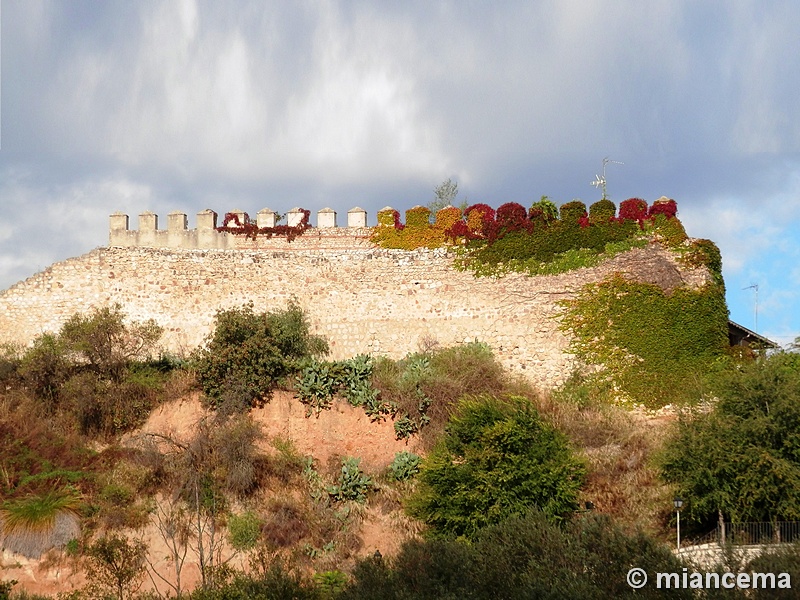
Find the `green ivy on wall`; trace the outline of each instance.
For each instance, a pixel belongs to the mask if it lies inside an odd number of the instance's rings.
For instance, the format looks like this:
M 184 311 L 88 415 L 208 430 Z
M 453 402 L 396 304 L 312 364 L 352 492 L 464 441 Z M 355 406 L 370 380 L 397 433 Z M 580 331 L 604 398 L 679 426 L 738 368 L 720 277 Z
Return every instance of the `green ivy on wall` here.
M 685 394 L 691 393 L 690 381 L 701 376 L 717 358 L 724 354 L 727 344 L 727 309 L 722 285 L 711 283 L 698 290 L 679 288 L 668 294 L 656 285 L 629 281 L 619 274 L 600 283 L 587 285 L 576 298 L 563 302 L 562 327 L 572 338 L 570 349 L 580 360 L 591 365 L 602 365 L 601 369 L 590 376 L 590 383 L 610 394 L 653 407 L 686 400 Z

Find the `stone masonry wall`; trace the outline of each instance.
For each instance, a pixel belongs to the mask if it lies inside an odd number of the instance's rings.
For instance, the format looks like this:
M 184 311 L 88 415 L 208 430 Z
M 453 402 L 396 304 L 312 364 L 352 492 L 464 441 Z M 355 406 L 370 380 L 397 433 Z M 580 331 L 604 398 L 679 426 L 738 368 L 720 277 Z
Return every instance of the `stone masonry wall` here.
M 452 267 L 453 258 L 442 249 L 409 251 L 378 249 L 368 241 L 368 229 L 346 228 L 326 231 L 314 228 L 290 243 L 283 239 L 241 241 L 241 250 L 128 247 L 98 248 L 84 255 L 57 263 L 0 294 L 0 341 L 27 344 L 40 333 L 57 330 L 71 314 L 118 302 L 131 320 L 155 319 L 165 330 L 163 349 L 182 354 L 196 347 L 211 330 L 216 310 L 237 306 L 252 300 L 259 311 L 282 308 L 293 298 L 306 310 L 313 332 L 324 335 L 330 342 L 332 359 L 343 359 L 362 353 L 400 358 L 432 339 L 445 346 L 478 340 L 489 344 L 503 365 L 544 388 L 561 383 L 571 373 L 572 359 L 565 351 L 569 341 L 558 327 L 558 301 L 571 297 L 585 284 L 621 271 L 643 281 L 671 280 L 680 285 L 700 285 L 708 278 L 704 271 L 682 271 L 670 254 L 657 244 L 621 255 L 601 266 L 556 276 L 534 277 L 512 274 L 499 279 L 475 277 Z

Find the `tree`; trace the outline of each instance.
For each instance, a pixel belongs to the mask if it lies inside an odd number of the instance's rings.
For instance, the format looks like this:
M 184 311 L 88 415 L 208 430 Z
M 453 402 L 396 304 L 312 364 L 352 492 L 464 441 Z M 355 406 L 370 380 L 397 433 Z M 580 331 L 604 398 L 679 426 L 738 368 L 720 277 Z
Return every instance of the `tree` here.
M 99 308 L 85 314 L 75 313 L 63 325 L 58 334 L 46 333 L 36 338 L 20 359 L 18 373 L 23 382 L 47 412 L 60 410 L 73 415 L 82 434 L 113 435 L 140 424 L 146 418 L 157 399 L 161 373 L 149 361 L 163 329 L 151 320 L 144 322 L 127 322 L 119 304 L 110 307 Z
M 427 205 L 431 212 L 431 218 L 435 219 L 437 211 L 448 206 L 453 206 L 458 192 L 458 183 L 453 181 L 449 178 L 434 189 L 435 198 Z
M 260 459 L 255 445 L 261 434 L 259 426 L 247 415 L 238 415 L 224 421 L 205 418 L 196 423 L 194 436 L 187 440 L 160 434 L 148 434 L 149 441 L 159 440 L 169 445 L 166 454 L 166 472 L 172 487 L 171 499 L 155 505 L 160 535 L 167 544 L 176 573 L 176 585 L 159 576 L 180 597 L 181 590 L 180 575 L 188 551 L 196 557 L 203 588 L 213 587 L 221 580 L 220 576 L 239 551 L 247 549 L 260 530 L 252 520 L 232 517 L 233 531 L 229 530 L 229 541 L 234 552 L 227 552 L 222 527 L 228 515 L 228 493 L 243 497 L 254 492 L 257 484 L 257 463 Z
M 218 311 L 216 318 L 215 330 L 208 338 L 205 346 L 195 354 L 193 362 L 207 400 L 213 406 L 218 407 L 228 402 L 245 409 L 269 399 L 273 390 L 281 380 L 298 369 L 302 360 L 312 356 L 320 356 L 327 353 L 328 347 L 324 339 L 311 334 L 303 312 L 298 305 L 292 303 L 284 310 L 265 313 L 254 313 L 252 302 L 239 308 Z
M 88 315 L 76 313 L 65 322 L 60 330 L 59 339 L 66 351 L 75 355 L 86 363 L 101 376 L 116 381 L 120 380 L 126 368 L 132 361 L 148 357 L 163 331 L 153 319 L 143 322 L 124 323 L 124 314 L 119 303 L 113 306 L 96 309 Z
M 459 540 L 408 540 L 395 557 L 383 559 L 367 558 L 356 563 L 352 582 L 339 598 L 343 600 L 413 598 L 417 600 L 483 599 L 526 600 L 533 598 L 555 600 L 624 598 L 663 599 L 665 592 L 653 584 L 634 590 L 627 583 L 627 572 L 634 566 L 643 569 L 653 578 L 657 572 L 681 572 L 682 565 L 666 546 L 643 534 L 624 531 L 604 515 L 586 515 L 557 526 L 536 510 L 522 517 L 515 517 L 482 530 L 472 543 Z M 669 598 L 695 598 L 694 589 L 673 590 L 666 593 Z
M 565 436 L 543 421 L 527 399 L 515 397 L 507 401 L 485 396 L 464 401 L 447 426 L 445 435 L 425 461 L 418 476 L 419 488 L 408 504 L 411 514 L 431 525 L 435 534 L 473 537 L 483 528 L 515 515 L 524 514 L 536 506 L 551 519 L 557 520 L 577 508 L 577 496 L 585 475 L 585 465 L 573 455 Z
M 155 522 L 158 532 L 166 547 L 168 553 L 167 558 L 174 572 L 174 581 L 167 578 L 162 575 L 152 560 L 145 554 L 149 576 L 155 590 L 159 590 L 156 577 L 174 593 L 177 600 L 183 597 L 182 573 L 188 551 L 191 532 L 191 517 L 186 504 L 179 497 L 154 498 L 152 512 L 155 517 Z
M 145 573 L 145 545 L 141 542 L 131 542 L 127 538 L 116 535 L 102 537 L 90 545 L 87 551 L 88 560 L 87 577 L 93 587 L 97 588 L 101 592 L 111 592 L 116 600 L 122 600 L 132 597 L 139 588 Z
M 19 372 L 22 379 L 36 396 L 44 400 L 48 409 L 53 409 L 58 400 L 60 390 L 69 376 L 70 370 L 70 365 L 61 342 L 57 336 L 45 333 L 35 339 L 32 345 L 24 354 L 20 363 Z
M 667 445 L 661 460 L 663 477 L 668 482 L 676 484 L 678 492 L 685 500 L 683 513 L 694 523 L 709 525 L 719 516 L 738 522 L 753 521 L 800 520 L 800 354 L 780 353 L 751 363 L 740 364 L 722 375 L 716 389 L 718 400 L 710 411 L 697 410 L 683 417 L 678 423 L 675 435 Z

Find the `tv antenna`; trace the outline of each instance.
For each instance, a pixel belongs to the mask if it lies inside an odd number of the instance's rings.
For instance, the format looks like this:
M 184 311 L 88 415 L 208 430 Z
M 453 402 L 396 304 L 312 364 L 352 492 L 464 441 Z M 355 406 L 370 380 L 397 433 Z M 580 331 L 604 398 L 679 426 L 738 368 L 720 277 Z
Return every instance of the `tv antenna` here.
M 754 318 L 754 331 L 757 335 L 758 331 L 758 297 L 759 285 L 756 283 L 741 289 L 746 290 L 751 289 L 755 290 Z
M 600 175 L 596 175 L 595 181 L 589 183 L 597 188 L 602 188 L 602 199 L 604 200 L 608 198 L 606 185 L 607 181 L 605 172 L 607 163 L 613 164 L 624 165 L 624 163 L 619 161 L 612 160 L 607 157 L 605 157 L 602 162 L 603 167 L 602 172 L 602 178 Z

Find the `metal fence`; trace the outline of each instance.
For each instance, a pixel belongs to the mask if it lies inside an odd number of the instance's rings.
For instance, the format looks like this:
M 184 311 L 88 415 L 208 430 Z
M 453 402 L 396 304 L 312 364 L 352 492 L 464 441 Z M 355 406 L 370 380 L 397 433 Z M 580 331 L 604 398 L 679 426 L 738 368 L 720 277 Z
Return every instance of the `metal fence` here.
M 723 523 L 717 525 L 716 529 L 701 537 L 686 541 L 691 545 L 698 545 L 710 543 L 741 545 L 758 545 L 800 542 L 800 522 L 793 522 L 778 521 L 772 522 Z

